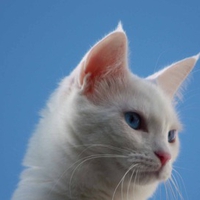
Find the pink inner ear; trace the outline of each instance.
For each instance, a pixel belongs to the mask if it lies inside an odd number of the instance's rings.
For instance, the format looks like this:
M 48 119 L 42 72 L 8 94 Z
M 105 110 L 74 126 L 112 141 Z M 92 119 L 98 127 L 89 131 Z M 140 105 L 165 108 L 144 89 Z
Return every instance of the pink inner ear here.
M 103 79 L 108 79 L 112 77 L 120 76 L 123 74 L 126 67 L 126 37 L 124 33 L 122 32 L 114 32 L 101 41 L 95 46 L 93 48 L 89 53 L 87 57 L 85 62 L 85 66 L 82 69 L 80 76 L 80 82 L 82 86 L 84 83 L 84 78 L 85 78 L 88 73 L 90 77 L 87 77 L 87 90 L 84 92 L 88 93 L 92 92 L 96 81 L 100 81 Z

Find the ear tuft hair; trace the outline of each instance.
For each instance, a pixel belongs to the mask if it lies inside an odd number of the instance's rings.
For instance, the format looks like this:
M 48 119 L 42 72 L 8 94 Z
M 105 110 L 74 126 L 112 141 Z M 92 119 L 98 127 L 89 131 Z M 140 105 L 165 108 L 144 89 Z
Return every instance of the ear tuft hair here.
M 115 31 L 120 32 L 124 32 L 123 26 L 121 21 L 119 21 L 118 25 Z

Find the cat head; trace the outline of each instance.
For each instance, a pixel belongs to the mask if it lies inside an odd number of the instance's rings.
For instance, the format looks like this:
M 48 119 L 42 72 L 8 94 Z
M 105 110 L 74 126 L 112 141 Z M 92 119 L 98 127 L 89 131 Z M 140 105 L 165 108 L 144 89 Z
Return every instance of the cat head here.
M 73 143 L 83 147 L 81 156 L 99 156 L 99 164 L 103 173 L 107 173 L 110 179 L 119 179 L 124 175 L 138 178 L 131 178 L 137 184 L 146 184 L 165 180 L 170 177 L 172 169 L 172 165 L 178 155 L 179 149 L 179 142 L 178 133 L 181 129 L 181 124 L 176 113 L 174 101 L 182 84 L 196 63 L 198 56 L 190 57 L 175 63 L 156 73 L 146 78 L 141 78 L 131 72 L 128 66 L 128 46 L 127 37 L 120 24 L 117 29 L 109 34 L 92 47 L 84 57 L 78 66 L 66 80 L 62 84 L 63 90 L 66 94 L 66 81 L 68 85 L 68 90 L 67 94 L 68 98 L 66 105 L 67 109 L 67 119 L 70 130 Z M 106 160 L 106 156 L 111 158 Z

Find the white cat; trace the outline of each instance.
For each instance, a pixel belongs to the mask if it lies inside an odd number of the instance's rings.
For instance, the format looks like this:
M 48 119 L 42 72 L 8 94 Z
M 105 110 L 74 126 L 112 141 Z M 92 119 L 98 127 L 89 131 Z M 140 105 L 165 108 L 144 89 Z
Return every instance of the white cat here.
M 63 80 L 58 88 L 51 97 L 46 107 L 42 112 L 42 117 L 35 133 L 30 141 L 27 153 L 23 164 L 26 168 L 21 175 L 21 180 L 11 200 L 140 200 L 145 200 L 152 196 L 159 183 L 166 180 L 170 177 L 173 163 L 178 155 L 179 147 L 178 131 L 182 128 L 175 110 L 175 97 L 180 86 L 192 69 L 198 59 L 199 55 L 182 60 L 145 79 L 140 78 L 130 72 L 127 59 L 128 51 L 126 35 L 120 24 L 117 29 L 109 34 L 90 49 L 75 70 Z

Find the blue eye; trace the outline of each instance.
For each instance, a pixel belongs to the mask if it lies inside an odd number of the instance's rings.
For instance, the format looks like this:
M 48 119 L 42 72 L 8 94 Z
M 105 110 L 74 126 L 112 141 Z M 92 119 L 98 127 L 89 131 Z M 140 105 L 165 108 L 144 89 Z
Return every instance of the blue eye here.
M 125 120 L 130 127 L 136 130 L 140 129 L 141 125 L 141 118 L 137 113 L 133 112 L 126 112 L 125 115 Z
M 176 130 L 170 130 L 168 133 L 168 142 L 171 143 L 175 142 L 176 136 Z

